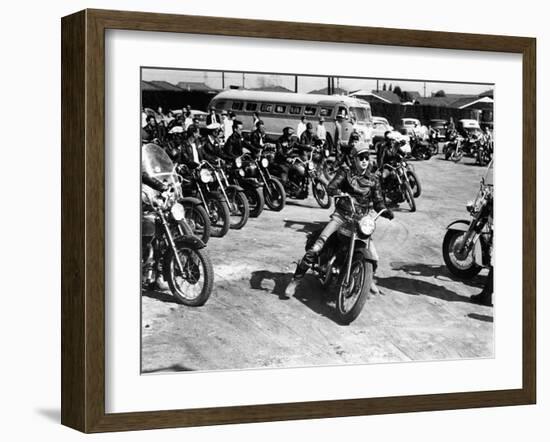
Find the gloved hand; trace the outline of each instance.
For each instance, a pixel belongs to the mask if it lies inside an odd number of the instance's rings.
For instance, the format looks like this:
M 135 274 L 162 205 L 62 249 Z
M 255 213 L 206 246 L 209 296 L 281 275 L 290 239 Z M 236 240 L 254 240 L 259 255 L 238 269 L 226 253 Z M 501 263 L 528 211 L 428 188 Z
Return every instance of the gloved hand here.
M 381 216 L 391 221 L 394 217 L 394 213 L 390 209 L 386 209 L 386 210 Z

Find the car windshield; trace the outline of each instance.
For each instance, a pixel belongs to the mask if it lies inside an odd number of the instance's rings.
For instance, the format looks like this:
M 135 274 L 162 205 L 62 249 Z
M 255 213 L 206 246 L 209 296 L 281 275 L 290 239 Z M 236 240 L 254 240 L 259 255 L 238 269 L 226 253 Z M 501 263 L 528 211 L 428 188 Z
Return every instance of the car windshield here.
M 351 115 L 355 117 L 357 121 L 363 123 L 367 123 L 369 119 L 370 113 L 369 109 L 364 107 L 351 107 L 350 109 Z

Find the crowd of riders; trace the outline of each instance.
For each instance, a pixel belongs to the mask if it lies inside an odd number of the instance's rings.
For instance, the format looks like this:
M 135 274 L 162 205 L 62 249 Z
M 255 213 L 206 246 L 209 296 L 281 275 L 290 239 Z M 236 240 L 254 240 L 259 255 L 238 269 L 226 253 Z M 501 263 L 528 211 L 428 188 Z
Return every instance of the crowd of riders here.
M 330 196 L 343 192 L 352 195 L 362 208 L 373 207 L 378 211 L 384 208 L 384 217 L 392 219 L 394 214 L 386 207 L 386 199 L 383 191 L 385 182 L 389 178 L 388 165 L 392 166 L 406 156 L 402 149 L 403 139 L 388 130 L 384 135 L 384 139 L 375 146 L 375 154 L 371 157 L 369 147 L 356 131 L 351 134 L 348 141 L 343 144 L 337 135 L 331 147 L 326 145 L 326 131 L 322 117 L 315 121 L 307 121 L 303 116 L 296 128 L 287 126 L 273 144 L 267 142 L 265 126 L 260 114 L 255 113 L 253 117 L 253 129 L 246 137 L 243 133 L 243 124 L 234 113 L 225 111 L 218 113 L 211 108 L 205 118 L 196 117 L 190 107 L 186 106 L 180 112 L 164 111 L 160 106 L 156 112 L 142 113 L 142 126 L 141 133 L 142 143 L 153 143 L 162 147 L 173 161 L 190 169 L 197 168 L 202 161 L 231 162 L 245 154 L 256 159 L 268 145 L 273 151 L 270 167 L 284 184 L 292 173 L 295 166 L 294 157 L 304 157 L 315 148 L 330 148 L 330 154 L 334 161 L 332 172 L 327 188 Z M 320 252 L 328 236 L 341 226 L 342 220 L 340 213 L 346 210 L 343 202 L 338 205 L 323 233 L 309 249 L 299 264 L 287 292 L 292 292 L 316 255 Z M 446 131 L 447 138 L 451 140 L 457 131 L 451 118 Z M 435 138 L 435 130 L 430 127 L 426 136 Z M 483 136 L 492 139 L 490 131 L 486 131 Z

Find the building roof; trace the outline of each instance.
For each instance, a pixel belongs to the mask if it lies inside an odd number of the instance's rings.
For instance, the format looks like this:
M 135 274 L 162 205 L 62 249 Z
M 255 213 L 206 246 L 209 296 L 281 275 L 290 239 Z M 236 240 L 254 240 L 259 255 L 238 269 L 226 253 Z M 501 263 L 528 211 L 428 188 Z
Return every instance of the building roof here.
M 142 79 L 141 84 L 141 90 L 144 91 L 161 91 L 164 90 L 160 87 L 150 82 L 144 81 Z
M 203 82 L 186 82 L 182 81 L 177 83 L 177 87 L 182 90 L 187 91 L 197 91 L 216 92 L 217 90 L 207 85 Z
M 166 81 L 165 81 L 153 80 L 155 81 L 150 81 L 148 82 L 156 86 L 161 90 L 168 91 L 176 91 L 181 92 L 181 89 L 175 85 Z
M 480 104 L 482 103 L 487 105 L 492 103 L 495 101 L 490 97 L 486 96 L 484 97 L 465 97 L 457 100 L 450 104 L 450 106 L 455 108 L 462 109 L 472 106 L 476 104 Z
M 485 91 L 480 94 L 479 93 L 479 97 L 487 97 L 494 98 L 494 89 L 490 89 L 486 91 Z
M 328 87 L 326 87 L 308 92 L 310 94 L 315 94 L 328 95 Z M 349 91 L 341 88 L 334 88 L 332 96 L 333 95 L 348 95 Z
M 283 86 L 262 86 L 264 87 L 252 88 L 248 90 L 261 91 L 280 92 L 295 92 Z
M 351 93 L 350 92 L 350 96 L 360 98 L 369 101 L 369 98 L 374 98 L 387 103 L 400 103 L 400 98 L 396 94 L 391 91 L 376 91 L 358 90 Z

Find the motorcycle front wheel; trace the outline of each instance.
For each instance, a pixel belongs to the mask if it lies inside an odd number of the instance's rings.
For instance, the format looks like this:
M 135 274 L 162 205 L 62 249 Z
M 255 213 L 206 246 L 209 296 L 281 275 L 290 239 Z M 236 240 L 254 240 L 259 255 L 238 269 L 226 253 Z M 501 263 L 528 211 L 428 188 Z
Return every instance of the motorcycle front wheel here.
M 418 198 L 421 194 L 422 190 L 420 182 L 415 172 L 411 170 L 410 170 L 408 171 L 407 172 L 407 176 L 413 195 L 414 198 Z
M 165 278 L 173 295 L 177 298 L 180 303 L 189 306 L 199 306 L 204 305 L 210 296 L 213 286 L 213 268 L 209 257 L 204 249 L 195 248 L 189 245 L 177 246 L 177 253 L 183 268 L 183 272 L 179 267 L 173 249 L 166 254 L 164 265 L 165 273 Z
M 460 246 L 464 238 L 466 232 L 455 230 L 448 230 L 446 233 L 443 241 L 442 250 L 444 261 L 449 271 L 455 276 L 462 279 L 470 279 L 476 276 L 480 271 L 482 267 L 476 263 L 473 249 L 464 256 L 457 255 Z
M 461 150 L 457 152 L 456 150 L 452 152 L 451 156 L 451 160 L 456 163 L 458 163 L 463 157 L 464 156 L 464 152 Z
M 246 224 L 248 220 L 249 216 L 249 208 L 248 201 L 244 192 L 238 191 L 230 191 L 228 190 L 227 194 L 229 201 L 230 223 L 230 229 L 239 229 L 243 228 Z
M 229 209 L 226 202 L 215 198 L 213 198 L 207 201 L 210 221 L 211 223 L 211 237 L 222 237 L 226 235 L 229 230 L 230 224 L 230 214 Z
M 338 322 L 342 325 L 348 325 L 358 317 L 361 312 L 368 297 L 371 285 L 372 285 L 374 272 L 372 263 L 364 260 L 362 254 L 357 254 L 353 257 L 348 284 L 344 286 L 345 271 L 339 281 L 339 289 L 336 301 L 336 314 Z
M 263 191 L 260 187 L 249 187 L 244 189 L 244 191 L 248 201 L 250 211 L 249 214 L 250 217 L 258 217 L 262 212 L 264 207 L 265 201 Z
M 274 211 L 280 211 L 284 208 L 286 201 L 286 193 L 283 185 L 277 178 L 271 177 L 263 189 L 264 193 L 265 203 L 268 207 L 270 209 Z
M 406 180 L 403 183 L 402 189 L 404 196 L 405 199 L 409 205 L 410 209 L 410 212 L 415 212 L 416 210 L 416 204 L 414 198 L 413 193 L 409 184 Z
M 326 185 L 318 179 L 314 179 L 312 182 L 312 192 L 315 199 L 321 208 L 328 209 L 331 205 L 331 199 L 328 193 Z
M 195 204 L 184 204 L 185 212 L 185 218 L 191 229 L 193 234 L 202 240 L 206 244 L 210 238 L 211 232 L 211 223 L 207 213 L 205 209 L 201 205 Z

